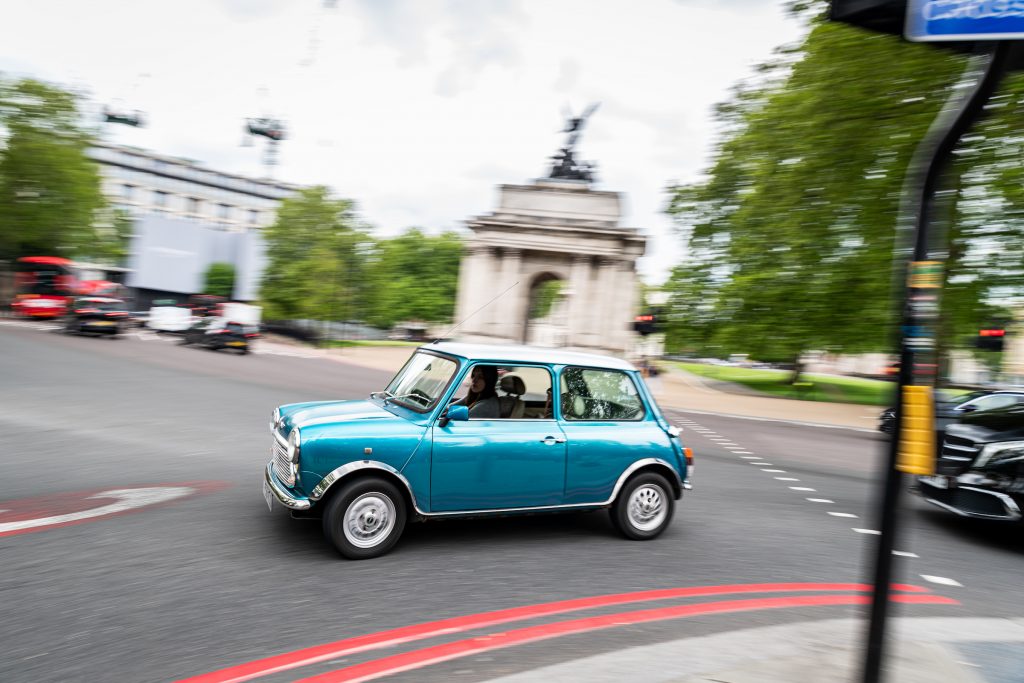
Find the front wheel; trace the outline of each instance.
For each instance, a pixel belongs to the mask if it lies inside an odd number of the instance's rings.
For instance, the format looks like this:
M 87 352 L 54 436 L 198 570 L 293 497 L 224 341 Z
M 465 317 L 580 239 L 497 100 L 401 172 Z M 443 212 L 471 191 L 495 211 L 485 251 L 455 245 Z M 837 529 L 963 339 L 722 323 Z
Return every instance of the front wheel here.
M 610 511 L 611 520 L 617 529 L 626 537 L 633 540 L 648 540 L 659 536 L 668 526 L 673 516 L 675 503 L 670 485 L 664 477 L 654 472 L 647 472 L 638 475 L 629 480 L 623 488 Z
M 405 526 L 407 515 L 406 505 L 400 491 L 389 482 L 379 478 L 373 477 L 355 480 L 347 485 L 331 499 L 323 517 L 323 529 L 326 537 L 345 558 L 356 560 L 378 557 L 390 551 L 400 538 Z

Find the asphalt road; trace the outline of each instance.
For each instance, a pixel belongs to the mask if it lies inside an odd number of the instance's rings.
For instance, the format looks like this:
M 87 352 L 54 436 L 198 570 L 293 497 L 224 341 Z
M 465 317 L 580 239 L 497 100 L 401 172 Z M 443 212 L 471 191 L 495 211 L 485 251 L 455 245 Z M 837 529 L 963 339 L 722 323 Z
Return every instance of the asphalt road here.
M 389 375 L 296 351 L 235 355 L 177 346 L 149 335 L 112 340 L 66 336 L 0 320 L 0 427 L 7 441 L 0 455 L 0 510 L 35 510 L 36 517 L 59 514 L 62 504 L 96 492 L 160 487 L 193 494 L 80 523 L 0 536 L 0 681 L 171 681 L 359 635 L 440 619 L 551 601 L 674 587 L 787 582 L 863 582 L 872 548 L 874 522 L 873 477 L 883 446 L 874 433 L 672 412 L 697 456 L 695 487 L 678 505 L 674 525 L 656 542 L 629 542 L 616 537 L 603 513 L 413 524 L 392 554 L 367 562 L 345 562 L 323 541 L 318 523 L 268 512 L 258 489 L 271 444 L 266 424 L 275 405 L 303 400 L 362 397 L 383 386 Z M 893 611 L 906 616 L 1021 617 L 1020 582 L 1024 546 L 1018 529 L 962 523 L 907 496 L 901 549 L 897 578 L 958 600 L 959 606 L 903 605 Z M 475 681 L 629 646 L 754 626 L 863 614 L 862 608 L 837 605 L 707 615 L 605 629 L 464 657 L 393 676 L 392 681 Z M 343 656 L 261 677 L 260 682 L 293 680 L 403 651 L 399 646 Z M 439 634 L 430 644 L 453 642 L 477 632 Z M 587 614 L 623 611 L 605 606 Z

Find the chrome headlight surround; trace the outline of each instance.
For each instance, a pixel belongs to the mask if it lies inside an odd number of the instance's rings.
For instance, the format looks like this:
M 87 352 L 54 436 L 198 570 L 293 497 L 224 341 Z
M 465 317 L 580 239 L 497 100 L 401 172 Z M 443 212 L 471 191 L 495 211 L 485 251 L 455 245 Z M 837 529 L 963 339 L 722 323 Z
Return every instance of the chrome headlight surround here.
M 290 462 L 289 466 L 293 480 L 298 485 L 300 478 L 299 468 L 298 465 L 300 456 L 301 442 L 301 437 L 299 427 L 293 427 L 289 435 L 288 440 L 287 454 Z
M 272 416 L 272 419 L 269 426 L 272 432 L 279 430 L 281 424 L 281 420 L 280 407 L 274 409 Z
M 974 467 L 982 467 L 989 464 L 1004 464 L 1024 459 L 1024 441 L 1007 441 L 987 444 L 982 449 L 975 463 Z

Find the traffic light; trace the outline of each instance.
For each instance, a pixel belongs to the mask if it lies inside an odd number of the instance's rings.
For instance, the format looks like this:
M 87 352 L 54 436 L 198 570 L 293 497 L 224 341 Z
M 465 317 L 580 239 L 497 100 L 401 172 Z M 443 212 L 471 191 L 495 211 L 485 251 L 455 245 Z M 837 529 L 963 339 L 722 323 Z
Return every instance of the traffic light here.
M 1004 341 L 1006 332 L 1004 328 L 984 328 L 979 330 L 975 344 L 977 348 L 985 350 L 998 351 L 1002 351 L 1004 346 Z
M 634 330 L 642 336 L 646 336 L 656 332 L 656 316 L 653 314 L 635 315 L 634 322 Z
M 902 35 L 906 13 L 907 0 L 833 0 L 830 10 L 830 19 L 870 30 L 891 34 Z

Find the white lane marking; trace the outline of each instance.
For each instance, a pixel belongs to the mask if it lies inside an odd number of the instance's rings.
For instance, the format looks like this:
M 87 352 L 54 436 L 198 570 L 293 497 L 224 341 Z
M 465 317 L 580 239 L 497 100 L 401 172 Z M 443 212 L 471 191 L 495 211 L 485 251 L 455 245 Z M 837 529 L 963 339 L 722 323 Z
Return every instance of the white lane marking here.
M 799 478 L 789 477 L 775 477 L 773 478 L 779 481 L 791 481 L 795 482 L 800 480 Z
M 742 455 L 741 457 L 742 459 L 751 460 L 759 460 L 761 456 L 751 455 Z
M 963 587 L 963 584 L 951 578 L 927 575 L 919 575 L 924 579 L 929 582 L 941 585 L 959 587 Z
M 858 515 L 850 513 L 828 511 L 827 514 L 832 516 L 846 518 L 858 518 Z
M 852 530 L 857 533 L 863 534 L 874 535 L 879 535 L 882 533 L 877 530 L 858 528 L 853 528 Z
M 797 487 L 791 486 L 790 489 L 795 491 L 810 492 L 816 492 L 816 489 L 808 487 Z
M 891 554 L 902 557 L 915 558 L 920 558 L 917 554 L 911 552 L 903 551 L 893 550 Z
M 739 415 L 726 413 L 717 413 L 709 411 L 694 410 L 688 409 L 671 409 L 677 412 L 683 412 L 691 414 L 704 415 L 719 417 L 767 422 L 774 422 L 801 426 L 814 427 L 828 429 L 837 429 L 869 433 L 878 433 L 877 429 L 825 424 L 802 421 Z
M 787 472 L 785 470 L 770 468 L 762 468 L 762 471 L 768 473 L 783 473 Z
M 807 498 L 805 499 L 811 502 L 830 504 L 834 504 L 834 501 L 829 499 L 817 498 Z
M 754 465 L 773 466 L 773 464 L 768 462 L 764 462 L 762 461 L 760 462 L 752 462 L 750 463 Z
M 751 451 L 743 450 L 736 450 L 738 451 L 734 451 L 734 453 L 739 454 L 749 454 L 753 453 Z
M 38 527 L 48 526 L 108 515 L 133 509 L 163 503 L 195 493 L 195 489 L 188 487 L 152 487 L 154 488 L 122 489 L 106 491 L 90 496 L 89 499 L 108 498 L 115 498 L 119 501 L 86 510 L 61 515 L 4 523 L 0 523 L 0 533 Z

